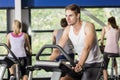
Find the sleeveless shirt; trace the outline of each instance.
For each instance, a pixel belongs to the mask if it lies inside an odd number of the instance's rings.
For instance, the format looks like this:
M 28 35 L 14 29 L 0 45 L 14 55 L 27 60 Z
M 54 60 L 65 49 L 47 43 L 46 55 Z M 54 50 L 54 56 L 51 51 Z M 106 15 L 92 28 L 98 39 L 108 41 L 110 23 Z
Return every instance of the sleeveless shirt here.
M 25 43 L 24 34 L 23 32 L 22 34 L 18 36 L 14 36 L 13 32 L 11 32 L 10 34 L 9 32 L 10 38 L 11 51 L 15 54 L 16 57 L 26 57 L 26 52 L 24 47 Z M 9 53 L 8 56 L 11 57 L 13 56 Z
M 118 45 L 119 39 L 119 31 L 118 30 L 111 27 L 107 32 L 106 30 L 106 36 L 105 34 L 106 38 L 106 40 L 105 51 L 104 49 L 105 52 L 118 54 L 119 52 L 119 43 Z
M 69 38 L 65 46 L 64 47 L 65 52 L 69 53 L 67 54 L 74 53 L 73 50 L 73 46 L 70 40 Z M 64 29 L 59 29 L 56 36 L 56 44 L 58 44 L 61 37 L 63 33 Z
M 73 26 L 70 26 L 69 37 L 73 44 L 75 52 L 78 54 L 79 60 L 81 58 L 83 47 L 84 49 L 84 45 L 85 37 L 86 36 L 85 33 L 84 29 L 85 31 L 85 26 L 86 22 L 82 22 L 82 25 L 78 35 L 75 35 L 73 31 Z M 92 44 L 92 49 L 91 49 L 87 59 L 86 59 L 85 63 L 89 63 L 102 62 L 103 60 L 102 55 L 99 48 L 97 40 L 97 36 L 96 39 L 96 41 L 95 39 L 93 46 Z

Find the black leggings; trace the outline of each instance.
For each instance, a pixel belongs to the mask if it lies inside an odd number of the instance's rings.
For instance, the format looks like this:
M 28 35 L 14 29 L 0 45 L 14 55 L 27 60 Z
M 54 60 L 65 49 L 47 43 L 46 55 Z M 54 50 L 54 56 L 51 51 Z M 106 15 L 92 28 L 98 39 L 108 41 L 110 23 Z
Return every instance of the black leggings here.
M 107 70 L 110 58 L 109 57 L 109 56 L 113 56 L 114 60 L 113 64 L 114 62 L 114 66 L 117 65 L 116 60 L 115 56 L 116 58 L 118 55 L 119 54 L 109 53 L 104 52 L 104 69 Z
M 23 57 L 19 58 L 19 59 L 21 63 L 20 69 L 21 71 L 21 75 L 23 76 L 28 74 L 28 72 L 26 68 L 27 66 L 27 57 Z
M 28 66 L 27 61 L 27 57 L 20 57 L 18 58 L 21 64 L 19 67 L 20 72 L 21 70 L 21 75 L 23 76 L 28 74 L 28 70 L 26 68 L 27 64 Z M 15 61 L 14 57 L 13 59 L 12 57 L 11 60 Z

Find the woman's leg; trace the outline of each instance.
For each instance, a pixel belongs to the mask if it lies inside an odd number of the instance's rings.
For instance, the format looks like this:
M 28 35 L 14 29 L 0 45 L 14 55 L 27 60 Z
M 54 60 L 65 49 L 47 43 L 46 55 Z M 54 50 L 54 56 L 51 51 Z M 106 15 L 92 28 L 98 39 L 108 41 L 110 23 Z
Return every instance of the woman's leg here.
M 68 75 L 65 75 L 63 78 L 62 76 L 60 80 L 75 80 Z
M 104 59 L 103 63 L 104 63 L 103 76 L 104 80 L 108 80 L 108 71 L 107 73 L 108 64 L 110 59 L 109 59 L 107 54 L 105 52 L 103 57 Z
M 24 75 L 23 78 L 23 80 L 28 80 L 28 75 Z
M 16 76 L 15 72 L 16 64 L 12 65 L 9 69 L 10 75 L 10 79 L 8 80 L 14 80 L 15 78 L 15 74 Z
M 114 63 L 115 75 L 118 75 L 118 70 L 116 58 L 114 58 Z
M 15 63 L 14 65 L 12 65 L 9 69 L 10 75 L 14 75 L 15 73 L 14 74 L 15 70 L 14 72 L 16 65 Z
M 28 58 L 24 57 L 20 59 L 21 63 L 24 63 L 20 66 L 21 72 L 22 80 L 28 80 L 28 72 L 26 68 L 27 64 L 27 59 Z

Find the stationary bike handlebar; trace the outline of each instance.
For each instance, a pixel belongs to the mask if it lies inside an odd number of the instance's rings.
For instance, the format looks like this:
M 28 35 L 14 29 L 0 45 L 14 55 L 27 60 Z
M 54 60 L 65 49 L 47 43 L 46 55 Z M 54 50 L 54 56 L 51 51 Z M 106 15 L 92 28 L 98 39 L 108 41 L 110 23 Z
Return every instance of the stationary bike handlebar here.
M 55 48 L 59 49 L 59 51 L 63 54 L 73 67 L 75 67 L 75 65 L 74 60 L 69 57 L 67 53 L 68 52 L 65 52 L 63 48 L 58 45 L 44 45 L 39 51 L 37 55 L 36 56 L 36 60 L 39 61 L 40 61 L 40 58 L 39 58 L 44 50 L 44 49 L 49 48 Z
M 20 65 L 21 63 L 20 62 L 14 54 L 5 43 L 0 43 L 0 46 L 2 46 L 6 48 L 8 52 L 12 55 L 16 62 L 17 63 Z

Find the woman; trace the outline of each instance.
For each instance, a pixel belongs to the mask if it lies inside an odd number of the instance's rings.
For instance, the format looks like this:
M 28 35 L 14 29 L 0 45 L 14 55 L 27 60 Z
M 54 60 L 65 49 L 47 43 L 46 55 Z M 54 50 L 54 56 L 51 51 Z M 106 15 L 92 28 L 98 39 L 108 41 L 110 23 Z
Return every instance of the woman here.
M 116 23 L 115 17 L 111 17 L 109 18 L 108 19 L 108 26 L 107 24 L 104 28 L 103 26 L 102 32 L 101 41 L 102 46 L 104 44 L 103 41 L 104 41 L 104 37 L 106 37 L 106 43 L 104 51 L 104 64 L 105 66 L 103 72 L 104 80 L 108 80 L 108 74 L 107 69 L 109 61 L 108 55 L 109 56 L 116 56 L 114 57 L 118 56 L 119 52 L 119 46 L 118 42 L 119 40 L 120 32 L 119 28 Z M 117 74 L 117 63 L 115 58 L 114 60 L 114 64 L 115 62 L 114 67 L 116 71 L 116 76 Z
M 14 20 L 13 27 L 13 32 L 10 32 L 7 36 L 7 43 L 8 47 L 12 50 L 16 57 L 20 60 L 21 64 L 20 68 L 21 70 L 20 69 L 21 73 L 22 77 L 23 75 L 23 80 L 28 80 L 27 71 L 25 67 L 27 66 L 27 55 L 26 50 L 30 52 L 30 48 L 31 50 L 30 46 L 29 39 L 27 34 L 22 32 L 22 29 L 21 22 L 17 20 Z M 11 75 L 10 80 L 12 79 L 12 80 L 16 77 L 13 76 L 15 75 L 14 72 L 15 69 L 14 69 L 16 65 L 13 65 L 10 69 L 9 67 L 10 75 Z M 8 57 L 12 58 L 13 57 L 9 54 L 8 53 Z

